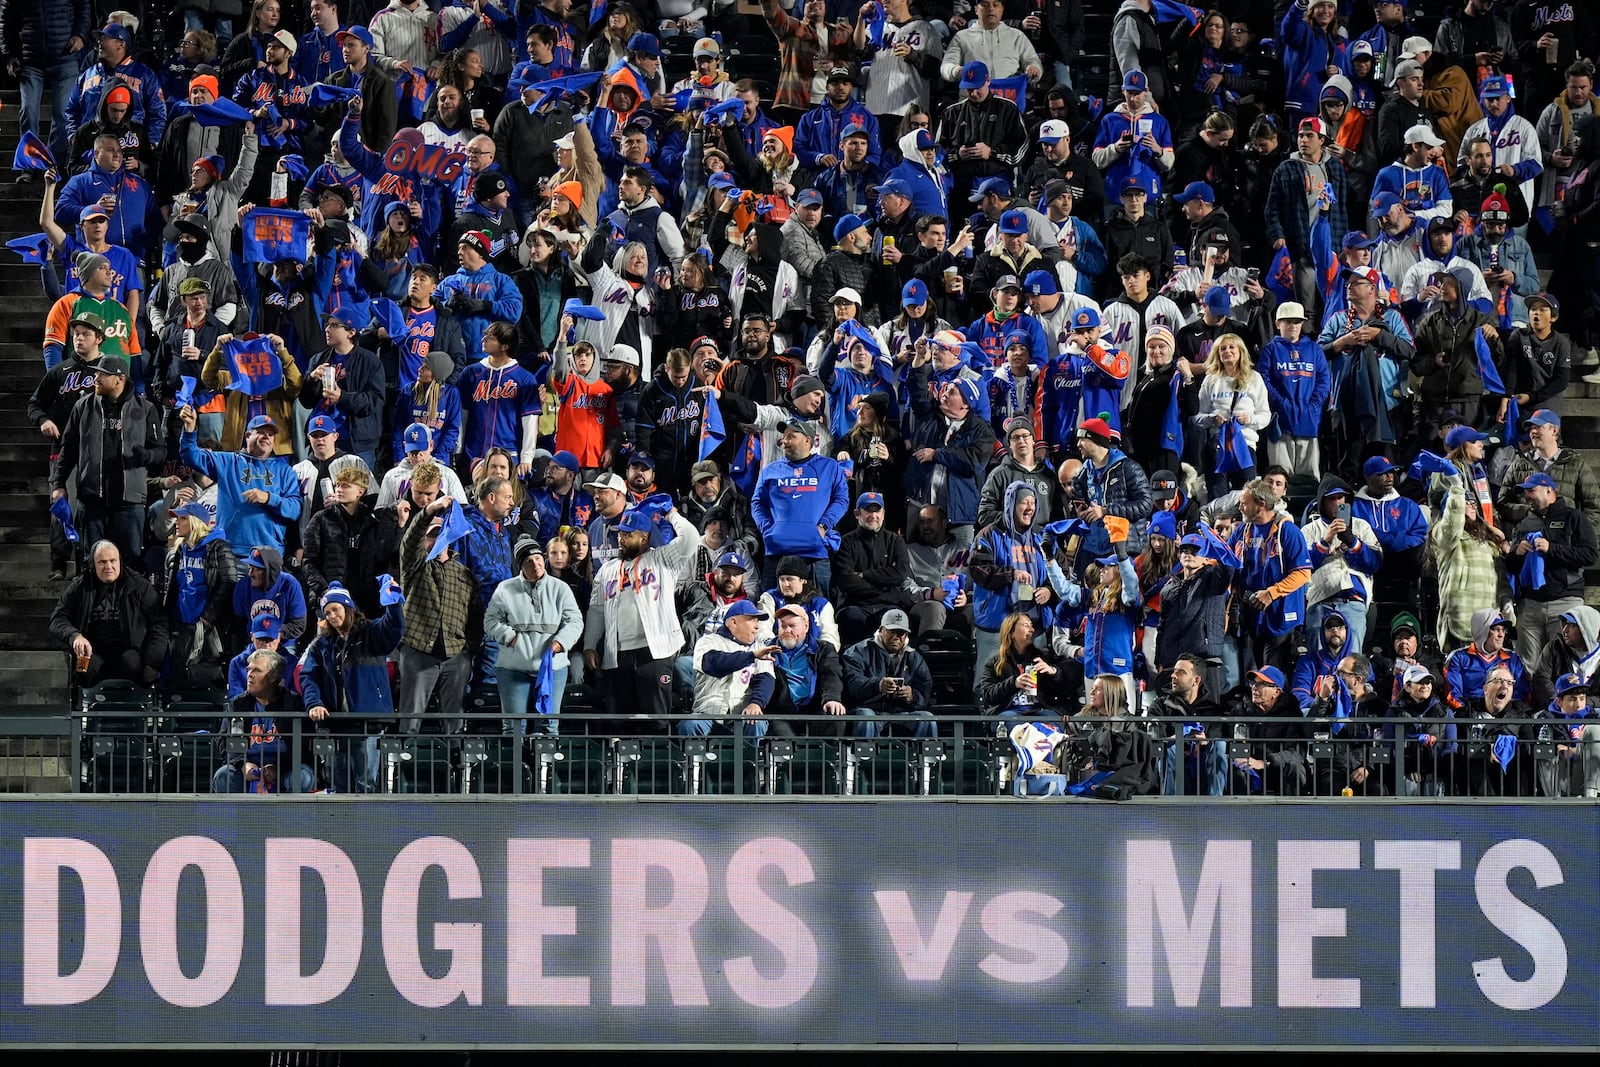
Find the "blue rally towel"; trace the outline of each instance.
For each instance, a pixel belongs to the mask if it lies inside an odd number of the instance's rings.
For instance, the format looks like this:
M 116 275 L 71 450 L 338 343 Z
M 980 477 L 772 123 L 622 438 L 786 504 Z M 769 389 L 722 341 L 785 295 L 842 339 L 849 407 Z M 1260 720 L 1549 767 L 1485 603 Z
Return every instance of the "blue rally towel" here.
M 1546 562 L 1544 553 L 1533 549 L 1534 542 L 1542 536 L 1542 532 L 1534 531 L 1526 534 L 1523 539 L 1531 550 L 1524 555 L 1516 576 L 1516 586 L 1523 591 L 1542 587 L 1546 581 Z
M 1493 751 L 1504 771 L 1509 769 L 1517 749 L 1516 736 L 1506 734 L 1496 737 L 1492 745 Z
M 378 576 L 377 580 L 379 591 L 379 603 L 385 607 L 404 602 L 404 598 L 399 583 L 392 575 L 386 573 Z
M 1214 559 L 1221 563 L 1236 569 L 1242 568 L 1243 562 L 1234 550 L 1218 536 L 1210 524 L 1203 521 L 1199 525 L 1199 531 L 1205 540 L 1201 555 L 1206 558 Z
M 594 0 L 591 6 L 589 17 L 589 24 L 591 28 L 605 19 L 607 15 L 608 0 Z
M 1011 78 L 1001 79 L 991 79 L 990 84 L 990 90 L 995 95 L 1008 100 L 1017 106 L 1020 111 L 1026 111 L 1026 92 L 1029 79 L 1025 73 Z
M 1158 24 L 1175 21 L 1185 23 L 1191 27 L 1191 35 L 1198 27 L 1205 15 L 1201 9 L 1173 0 L 1153 0 L 1151 12 L 1154 22 Z
M 1446 459 L 1424 449 L 1416 458 L 1408 471 L 1408 476 L 1419 481 L 1434 473 L 1452 477 L 1458 473 L 1453 463 Z
M 539 715 L 550 716 L 554 711 L 554 686 L 553 647 L 547 645 L 543 654 L 537 675 L 534 690 L 534 709 Z
M 15 152 L 12 168 L 17 171 L 42 171 L 55 167 L 55 162 L 45 142 L 30 130 L 23 133 Z
M 714 390 L 706 393 L 699 444 L 698 455 L 699 460 L 705 460 L 719 448 L 727 438 L 727 431 Z
M 1181 375 L 1175 372 L 1172 376 L 1171 385 L 1171 394 L 1162 425 L 1162 447 L 1180 455 L 1184 452 L 1185 442 L 1180 402 L 1180 392 L 1183 384 Z
M 292 181 L 304 182 L 309 175 L 309 169 L 301 155 L 291 153 L 283 156 L 280 161 L 283 165 L 286 173 Z
M 253 113 L 224 96 L 212 103 L 190 108 L 196 124 L 205 127 L 217 127 L 240 124 L 251 120 Z
M 1219 430 L 1219 438 L 1215 472 L 1220 474 L 1241 471 L 1253 466 L 1255 461 L 1244 434 L 1244 427 L 1236 421 L 1231 420 Z
M 174 398 L 174 409 L 180 409 L 187 406 L 193 406 L 195 399 L 195 395 L 198 384 L 197 379 L 191 376 L 180 376 L 180 386 Z
M 409 330 L 403 310 L 395 301 L 386 297 L 379 297 L 371 301 L 372 312 L 375 323 L 387 330 L 389 337 L 394 340 L 403 340 L 407 335 Z
M 675 541 L 676 533 L 667 517 L 675 505 L 670 493 L 655 493 L 640 502 L 632 509 L 649 517 L 653 525 L 651 540 L 651 547 L 661 547 Z
M 266 336 L 248 336 L 225 342 L 220 349 L 231 377 L 229 391 L 241 392 L 251 396 L 263 396 L 283 386 L 283 367 Z
M 447 548 L 470 534 L 471 525 L 460 502 L 453 500 L 452 506 L 443 512 L 441 529 L 428 558 L 431 560 L 438 559 Z
M 884 33 L 887 22 L 887 14 L 884 5 L 879 0 L 874 0 L 872 12 L 868 19 L 866 27 L 867 39 L 873 47 L 880 49 L 884 47 Z
M 37 233 L 5 242 L 7 247 L 21 256 L 24 263 L 43 264 L 49 256 L 51 247 L 50 237 L 43 233 Z
M 579 298 L 574 297 L 567 300 L 563 307 L 563 314 L 572 316 L 573 318 L 594 321 L 604 321 L 605 313 L 603 309 L 587 304 Z
M 1515 445 L 1526 439 L 1527 433 L 1521 427 L 1520 406 L 1514 396 L 1508 396 L 1503 426 L 1502 437 L 1504 443 Z
M 340 105 L 360 95 L 360 90 L 335 86 L 325 83 L 317 83 L 311 86 L 307 99 L 307 106 L 314 108 L 321 108 Z
M 310 238 L 310 218 L 300 211 L 256 207 L 242 218 L 240 225 L 244 262 L 273 264 L 282 260 L 305 261 L 308 255 Z
M 541 81 L 525 87 L 539 94 L 532 104 L 528 105 L 529 113 L 535 112 L 544 106 L 555 102 L 568 94 L 588 90 L 598 83 L 603 76 L 602 72 L 597 71 Z
M 707 109 L 704 115 L 704 121 L 706 125 L 715 125 L 723 116 L 729 116 L 737 119 L 743 112 L 744 102 L 738 98 L 734 98 L 715 105 Z
M 71 504 L 67 498 L 64 496 L 52 502 L 49 509 L 50 514 L 60 522 L 64 535 L 69 542 L 75 543 L 79 541 L 79 535 L 73 524 Z
M 1276 253 L 1268 269 L 1263 276 L 1262 283 L 1281 303 L 1294 300 L 1295 285 L 1293 263 L 1286 248 L 1279 248 Z
M 1474 330 L 1474 347 L 1477 363 L 1477 368 L 1483 383 L 1484 393 L 1505 397 L 1507 391 L 1492 357 L 1485 337 L 1481 329 Z

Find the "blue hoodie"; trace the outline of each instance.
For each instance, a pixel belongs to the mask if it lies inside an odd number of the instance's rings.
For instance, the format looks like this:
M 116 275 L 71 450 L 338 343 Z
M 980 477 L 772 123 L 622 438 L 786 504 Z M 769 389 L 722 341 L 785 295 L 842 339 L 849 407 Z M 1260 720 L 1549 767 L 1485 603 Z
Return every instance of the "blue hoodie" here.
M 283 570 L 280 553 L 269 548 L 262 548 L 262 558 L 266 565 L 267 587 L 257 590 L 251 583 L 248 566 L 241 568 L 242 576 L 236 581 L 232 596 L 232 614 L 242 622 L 247 631 L 257 617 L 262 614 L 273 614 L 283 623 L 283 643 L 290 646 L 303 631 L 308 610 L 301 584 L 294 576 Z
M 1317 437 L 1332 385 L 1332 375 L 1320 345 L 1313 338 L 1303 335 L 1294 345 L 1280 337 L 1273 337 L 1262 350 L 1258 365 L 1263 377 L 1273 416 L 1268 432 L 1270 440 L 1277 440 L 1284 434 L 1297 437 Z
M 492 306 L 486 314 L 457 314 L 462 333 L 466 353 L 482 352 L 482 338 L 487 328 L 493 321 L 500 320 L 515 323 L 521 319 L 523 308 L 522 294 L 510 277 L 501 273 L 489 262 L 475 271 L 469 271 L 463 266 L 440 282 L 434 300 L 440 304 L 447 304 L 452 293 L 460 291 L 473 298 L 491 301 Z
M 1391 490 L 1385 497 L 1374 499 L 1363 488 L 1351 502 L 1352 517 L 1367 521 L 1385 554 L 1407 551 L 1421 545 L 1427 540 L 1428 524 L 1419 505 Z
M 949 219 L 948 197 L 953 187 L 953 178 L 940 163 L 932 171 L 924 164 L 920 151 L 915 148 L 915 130 L 901 137 L 897 143 L 904 160 L 888 172 L 886 180 L 900 180 L 908 185 L 912 202 L 912 211 L 917 215 L 932 215 Z
M 1315 646 L 1297 659 L 1290 683 L 1290 691 L 1299 703 L 1302 713 L 1307 715 L 1311 706 L 1317 699 L 1316 686 L 1323 677 L 1335 677 L 1338 662 L 1355 651 L 1345 646 L 1334 652 L 1327 650 L 1318 633 Z M 1343 614 L 1338 611 L 1327 611 L 1323 617 L 1324 628 L 1329 619 L 1337 618 L 1348 625 Z
M 857 416 L 851 402 L 875 391 L 886 393 L 890 398 L 889 420 L 898 422 L 895 399 L 899 388 L 892 365 L 873 344 L 867 347 L 875 353 L 872 369 L 863 374 L 850 365 L 838 366 L 838 348 L 830 342 L 824 349 L 817 375 L 829 391 L 829 430 L 835 440 L 842 438 L 856 425 Z M 853 346 L 857 339 L 847 336 L 847 343 Z
M 843 470 L 835 459 L 814 454 L 797 464 L 780 457 L 763 471 L 751 503 L 752 513 L 769 557 L 793 555 L 803 559 L 823 559 L 838 543 L 839 535 L 834 528 L 849 508 L 849 489 Z M 826 538 L 817 530 L 818 525 L 827 531 Z
M 803 114 L 795 124 L 793 150 L 802 167 L 814 173 L 827 168 L 819 162 L 819 157 L 829 154 L 839 159 L 842 155 L 840 141 L 843 130 L 857 123 L 866 129 L 869 145 L 867 162 L 876 167 L 882 163 L 878 119 L 857 100 L 852 97 L 841 111 L 837 109 L 827 100 Z
M 1311 23 L 1307 6 L 1298 2 L 1290 4 L 1281 21 L 1278 39 L 1282 54 L 1286 88 L 1286 105 L 1291 112 L 1298 111 L 1301 116 L 1315 116 L 1327 66 L 1333 65 L 1348 78 L 1350 72 L 1347 52 L 1348 42 L 1333 31 L 1338 24 L 1331 23 L 1328 31 L 1319 30 Z
M 302 509 L 301 488 L 290 457 L 276 456 L 258 459 L 241 452 L 227 453 L 200 449 L 194 432 L 186 431 L 180 437 L 181 461 L 218 482 L 217 504 L 218 516 L 217 528 L 223 531 L 238 558 L 244 561 L 255 546 L 270 547 L 281 553 L 284 548 L 284 529 L 299 519 Z M 249 489 L 264 490 L 268 495 L 268 501 L 258 504 L 246 501 L 242 495 Z
M 1024 497 L 1034 497 L 1039 504 L 1033 485 L 1019 480 L 1006 488 L 1001 518 L 982 531 L 973 545 L 970 569 L 974 578 L 974 625 L 985 631 L 997 632 L 1008 614 L 1015 610 L 1024 610 L 1040 625 L 1040 611 L 1032 601 L 1024 603 L 1016 599 L 1015 571 L 1024 570 L 1031 576 L 1031 586 L 1048 586 L 1047 560 L 1039 533 L 1016 528 L 1015 509 Z
M 59 190 L 54 219 L 68 234 L 75 233 L 81 211 L 107 195 L 114 197 L 117 203 L 110 216 L 106 239 L 111 244 L 121 246 L 140 257 L 150 250 L 149 236 L 155 211 L 155 196 L 143 177 L 128 171 L 108 172 L 91 163 L 88 169 L 69 178 Z

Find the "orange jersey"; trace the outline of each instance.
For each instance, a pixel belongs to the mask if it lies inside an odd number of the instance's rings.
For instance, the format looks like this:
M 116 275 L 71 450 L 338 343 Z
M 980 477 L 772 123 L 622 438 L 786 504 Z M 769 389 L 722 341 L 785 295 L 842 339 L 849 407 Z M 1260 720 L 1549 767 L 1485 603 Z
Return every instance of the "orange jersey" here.
M 48 315 L 44 343 L 68 346 L 71 318 L 85 311 L 97 314 L 105 322 L 106 334 L 101 345 L 102 353 L 133 357 L 142 354 L 137 332 L 125 305 L 111 298 L 98 299 L 87 293 L 80 291 L 66 294 L 57 300 Z
M 590 382 L 570 372 L 556 390 L 560 400 L 555 437 L 557 449 L 569 451 L 577 458 L 582 468 L 600 467 L 609 422 L 611 386 L 601 380 Z

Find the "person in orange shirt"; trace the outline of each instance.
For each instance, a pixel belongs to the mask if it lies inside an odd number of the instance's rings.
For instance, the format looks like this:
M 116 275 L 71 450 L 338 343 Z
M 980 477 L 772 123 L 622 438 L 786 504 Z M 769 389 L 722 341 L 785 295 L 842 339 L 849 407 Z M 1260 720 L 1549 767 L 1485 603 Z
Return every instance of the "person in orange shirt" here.
M 552 363 L 550 382 L 560 401 L 556 432 L 556 449 L 572 452 L 585 472 L 597 470 L 604 466 L 605 441 L 609 427 L 612 387 L 595 373 L 596 351 L 590 342 L 578 342 L 568 354 L 568 336 L 575 322 L 570 314 L 561 318 L 558 340 Z
M 142 354 L 138 334 L 127 307 L 111 295 L 112 271 L 108 258 L 97 253 L 83 250 L 73 260 L 82 286 L 78 291 L 65 294 L 54 303 L 47 317 L 43 351 L 47 371 L 61 361 L 68 341 L 70 321 L 87 311 L 99 316 L 105 326 L 102 353 L 129 357 L 132 371 L 130 382 L 138 395 L 144 395 L 146 384 L 139 358 Z

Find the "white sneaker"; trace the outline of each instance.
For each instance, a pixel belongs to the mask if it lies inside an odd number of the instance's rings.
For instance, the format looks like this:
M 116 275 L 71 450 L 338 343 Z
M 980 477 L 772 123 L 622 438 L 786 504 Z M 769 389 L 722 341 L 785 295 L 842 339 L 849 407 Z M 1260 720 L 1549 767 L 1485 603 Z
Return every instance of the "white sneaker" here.
M 1600 369 L 1596 371 L 1583 375 L 1582 380 L 1587 383 L 1600 385 Z
M 1583 351 L 1578 366 L 1584 368 L 1595 366 L 1600 366 L 1600 353 L 1594 346 Z

